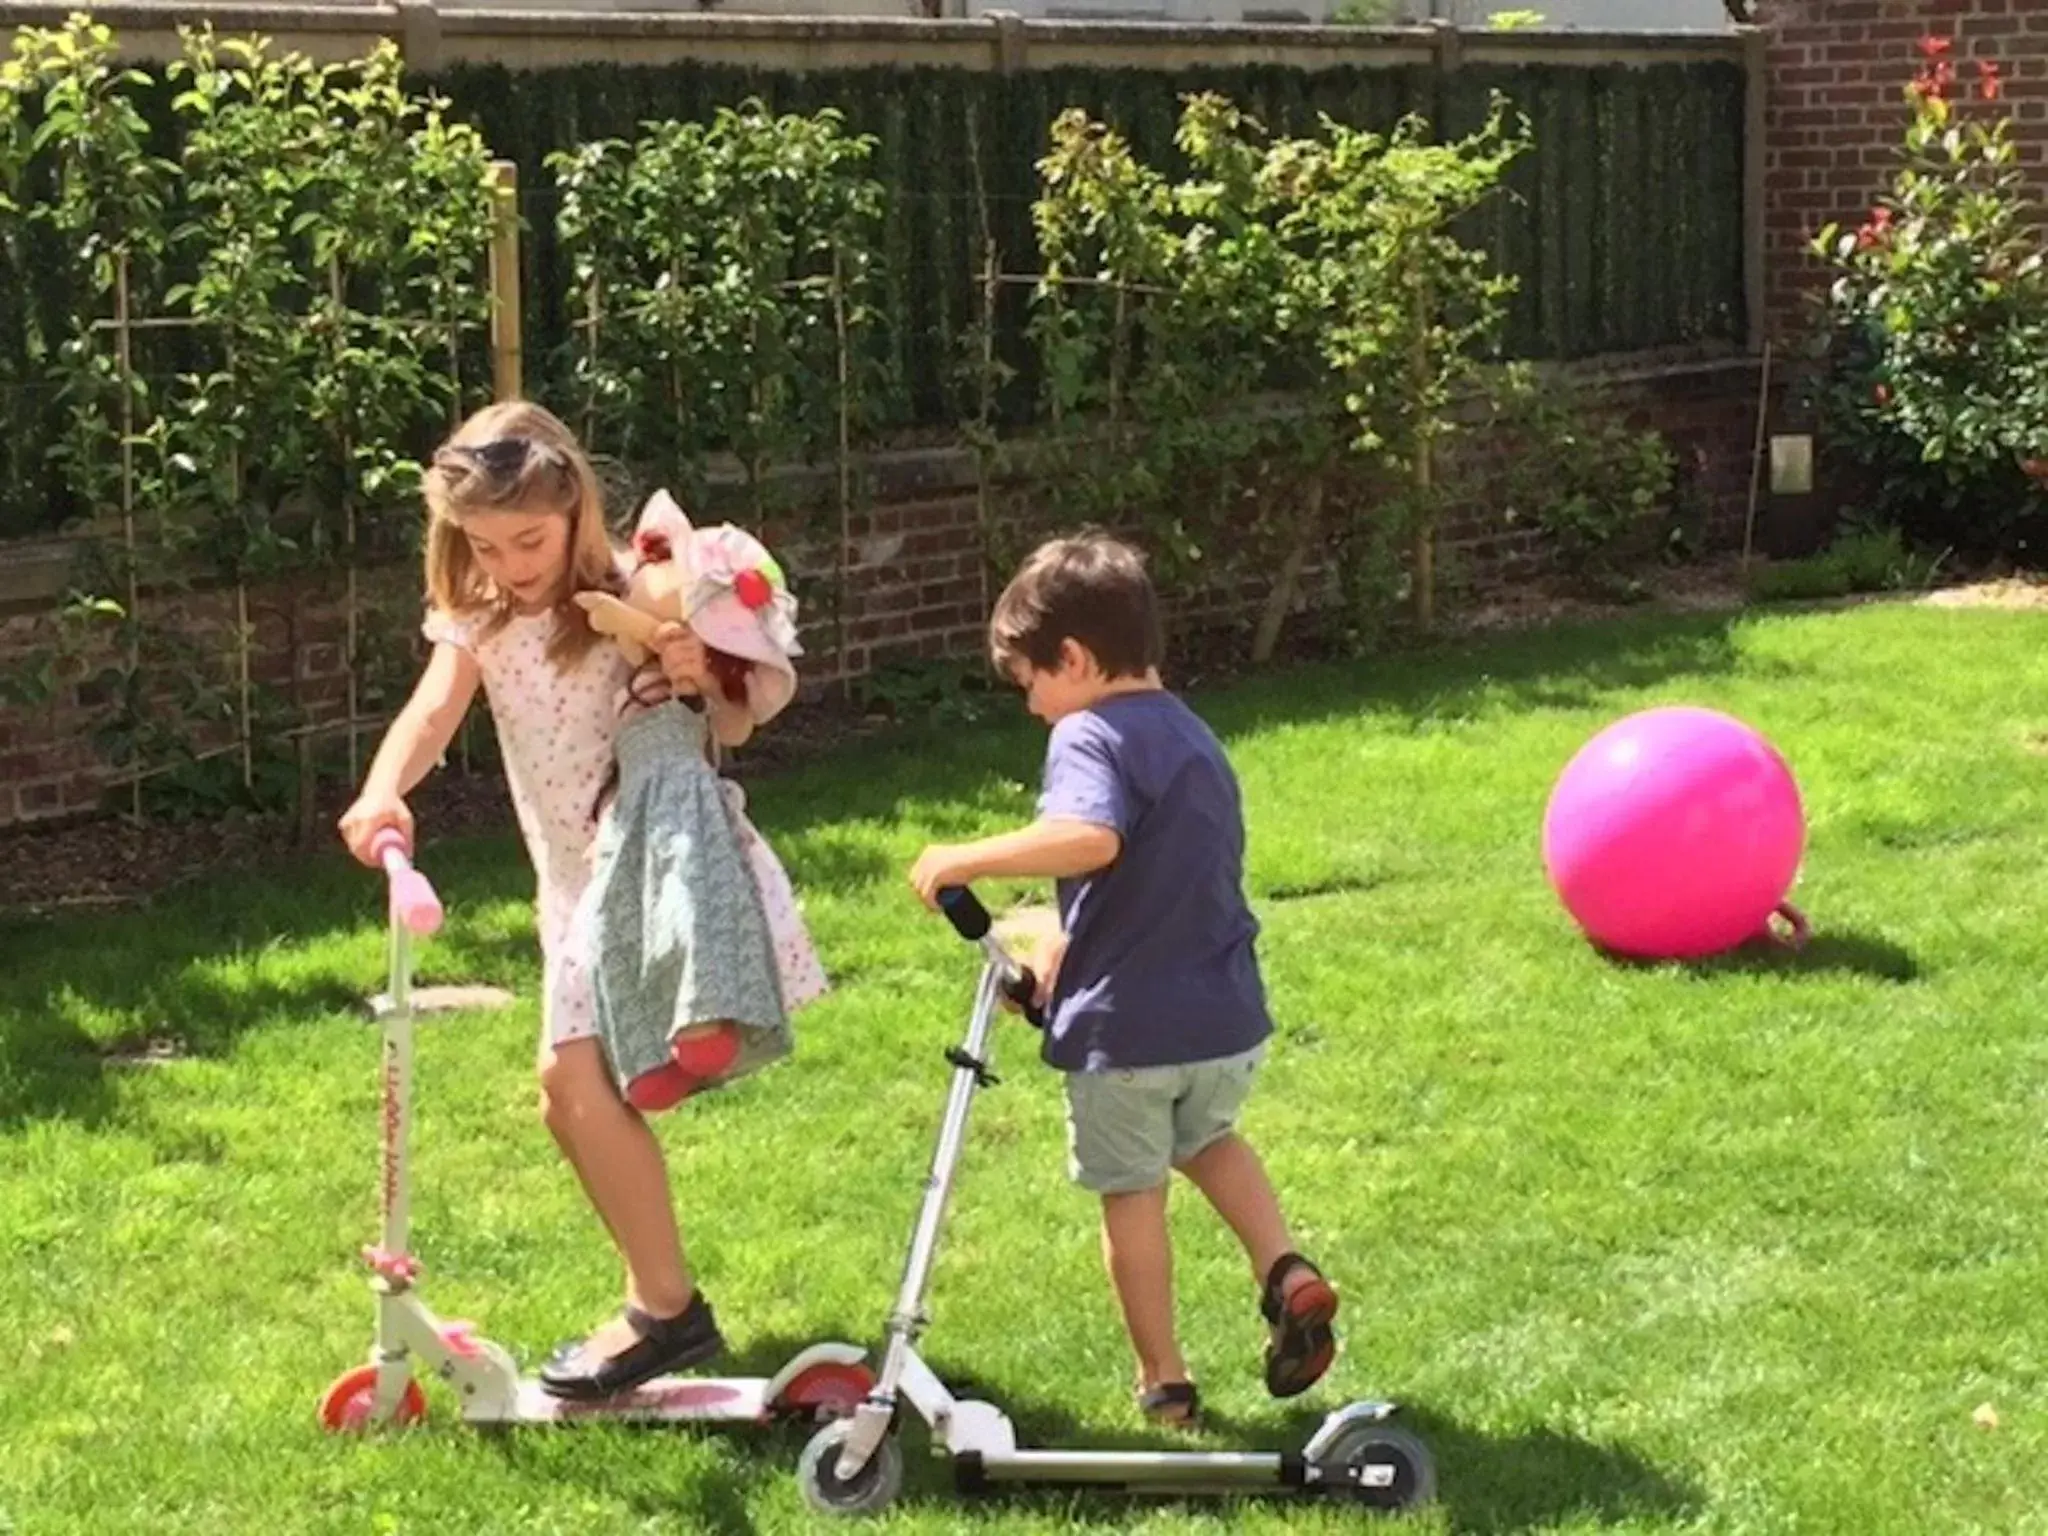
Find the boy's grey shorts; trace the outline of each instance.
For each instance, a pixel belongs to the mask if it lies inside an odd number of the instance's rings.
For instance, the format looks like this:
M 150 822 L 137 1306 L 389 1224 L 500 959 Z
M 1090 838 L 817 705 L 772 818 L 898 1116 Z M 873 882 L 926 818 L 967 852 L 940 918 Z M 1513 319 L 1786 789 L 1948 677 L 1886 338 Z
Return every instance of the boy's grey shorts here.
M 1232 1130 L 1266 1050 L 1264 1042 L 1245 1053 L 1191 1064 L 1097 1072 L 1068 1072 L 1066 1082 L 1071 1177 L 1083 1187 L 1101 1193 L 1124 1193 L 1153 1188 L 1165 1182 L 1173 1166 L 1183 1163 Z

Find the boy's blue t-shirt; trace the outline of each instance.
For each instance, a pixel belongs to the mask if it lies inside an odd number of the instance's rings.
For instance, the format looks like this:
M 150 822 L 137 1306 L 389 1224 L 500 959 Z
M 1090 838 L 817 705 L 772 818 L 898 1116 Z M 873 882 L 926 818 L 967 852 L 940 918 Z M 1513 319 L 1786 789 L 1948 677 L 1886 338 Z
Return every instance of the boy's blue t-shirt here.
M 1113 695 L 1056 723 L 1050 736 L 1039 815 L 1080 820 L 1112 828 L 1123 840 L 1118 860 L 1090 876 L 1058 881 L 1058 901 L 1068 945 L 1048 1012 L 1043 1058 L 1064 1071 L 1096 1071 L 1184 1064 L 1234 1055 L 1254 1048 L 1273 1031 L 1253 946 L 1259 928 L 1241 891 L 1244 831 L 1237 781 L 1218 739 L 1187 705 L 1164 689 Z

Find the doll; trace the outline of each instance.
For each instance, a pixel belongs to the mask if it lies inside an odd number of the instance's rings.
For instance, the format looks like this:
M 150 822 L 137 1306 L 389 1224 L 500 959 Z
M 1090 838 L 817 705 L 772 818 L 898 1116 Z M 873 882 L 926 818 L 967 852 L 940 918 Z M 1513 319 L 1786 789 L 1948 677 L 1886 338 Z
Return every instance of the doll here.
M 793 1045 L 788 1015 L 826 990 L 824 979 L 782 865 L 746 818 L 741 790 L 714 770 L 719 739 L 736 740 L 778 715 L 795 693 L 796 605 L 780 567 L 759 541 L 730 524 L 696 530 L 665 491 L 656 493 L 643 512 L 634 538 L 634 562 L 622 595 L 583 591 L 575 599 L 637 669 L 622 705 L 612 812 L 595 841 L 593 874 L 576 918 L 593 978 L 598 1032 L 625 1099 L 644 1112 L 663 1111 L 701 1089 L 734 1080 L 785 1056 Z M 705 646 L 708 689 L 699 699 L 649 693 L 655 635 L 665 622 L 686 623 Z

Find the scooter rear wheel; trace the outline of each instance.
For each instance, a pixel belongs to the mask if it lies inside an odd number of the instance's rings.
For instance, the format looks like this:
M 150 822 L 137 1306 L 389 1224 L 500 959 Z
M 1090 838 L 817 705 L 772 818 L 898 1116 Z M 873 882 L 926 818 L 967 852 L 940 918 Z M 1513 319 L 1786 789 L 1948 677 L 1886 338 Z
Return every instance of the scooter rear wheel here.
M 1348 1497 L 1371 1508 L 1390 1511 L 1406 1510 L 1430 1503 L 1436 1495 L 1436 1477 L 1432 1456 L 1421 1440 L 1406 1430 L 1386 1423 L 1356 1425 L 1340 1434 L 1319 1461 L 1330 1481 L 1326 1485 L 1336 1497 Z
M 813 1365 L 803 1370 L 787 1383 L 774 1406 L 779 1411 L 795 1414 L 807 1413 L 818 1419 L 834 1419 L 850 1414 L 865 1401 L 874 1384 L 873 1374 L 866 1365 L 827 1363 Z
M 841 1480 L 834 1470 L 839 1451 L 852 1427 L 852 1420 L 840 1420 L 819 1431 L 807 1444 L 799 1460 L 797 1472 L 801 1493 L 809 1506 L 820 1513 L 842 1517 L 877 1513 L 893 1502 L 901 1490 L 903 1467 L 900 1448 L 894 1434 L 883 1440 L 869 1461 L 853 1479 Z
M 371 1364 L 348 1371 L 331 1384 L 321 1401 L 318 1418 L 324 1428 L 333 1433 L 361 1433 L 373 1427 L 370 1419 L 377 1383 L 377 1368 Z M 404 1427 L 417 1423 L 426 1416 L 426 1403 L 424 1394 L 417 1381 L 409 1378 L 390 1421 L 395 1426 Z

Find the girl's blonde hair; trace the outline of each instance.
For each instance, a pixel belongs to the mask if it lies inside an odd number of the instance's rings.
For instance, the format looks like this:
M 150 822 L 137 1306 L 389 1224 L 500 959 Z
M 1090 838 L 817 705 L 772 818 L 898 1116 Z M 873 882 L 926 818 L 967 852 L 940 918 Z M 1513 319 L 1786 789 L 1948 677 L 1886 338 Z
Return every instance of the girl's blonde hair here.
M 570 430 L 552 413 L 532 402 L 507 400 L 477 411 L 436 451 L 426 471 L 424 487 L 429 514 L 425 559 L 426 586 L 431 603 L 452 615 L 487 615 L 486 634 L 508 622 L 514 612 L 510 597 L 498 592 L 475 560 L 462 521 L 474 513 L 559 514 L 570 521 L 567 580 L 555 606 L 554 627 L 546 648 L 550 660 L 565 667 L 587 655 L 599 640 L 585 611 L 571 600 L 576 590 L 620 591 L 621 584 L 605 522 L 601 487 L 590 463 Z

